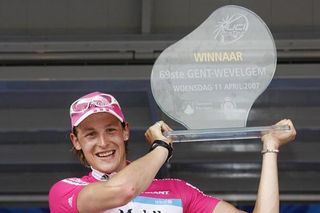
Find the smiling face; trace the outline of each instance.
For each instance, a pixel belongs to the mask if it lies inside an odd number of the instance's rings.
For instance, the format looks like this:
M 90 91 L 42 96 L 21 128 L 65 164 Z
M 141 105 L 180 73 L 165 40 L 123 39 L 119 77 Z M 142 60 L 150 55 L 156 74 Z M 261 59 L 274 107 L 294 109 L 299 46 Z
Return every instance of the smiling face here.
M 125 142 L 129 137 L 129 131 L 127 123 L 125 127 L 123 127 L 119 120 L 114 116 L 109 113 L 96 113 L 91 115 L 84 120 L 78 125 L 77 130 L 77 136 L 73 133 L 70 134 L 70 137 L 75 149 L 78 150 L 82 150 L 85 157 L 90 166 L 99 171 L 103 173 L 107 173 L 118 172 L 126 166 L 126 153 Z

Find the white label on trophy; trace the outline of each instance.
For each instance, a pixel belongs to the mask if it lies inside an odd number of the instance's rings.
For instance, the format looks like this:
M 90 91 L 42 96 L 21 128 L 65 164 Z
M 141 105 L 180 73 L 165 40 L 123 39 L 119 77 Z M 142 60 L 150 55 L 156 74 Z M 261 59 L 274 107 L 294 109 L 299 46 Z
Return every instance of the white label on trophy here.
M 249 112 L 255 100 L 267 87 L 272 80 L 276 67 L 276 50 L 273 38 L 267 26 L 256 14 L 247 9 L 237 6 L 226 6 L 216 10 L 197 28 L 187 36 L 165 49 L 158 58 L 153 67 L 151 77 L 151 87 L 154 98 L 163 112 L 189 129 L 217 128 L 228 127 L 245 127 Z

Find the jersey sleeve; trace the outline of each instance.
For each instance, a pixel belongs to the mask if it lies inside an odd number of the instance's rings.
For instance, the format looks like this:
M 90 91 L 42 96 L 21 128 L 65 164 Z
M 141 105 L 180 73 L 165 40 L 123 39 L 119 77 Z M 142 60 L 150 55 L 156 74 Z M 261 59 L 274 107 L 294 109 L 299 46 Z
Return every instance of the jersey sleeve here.
M 209 196 L 205 194 L 197 188 L 187 182 L 181 181 L 182 182 L 178 185 L 182 188 L 180 189 L 179 189 L 181 193 L 181 197 L 183 198 L 183 208 L 185 213 L 211 213 L 219 202 L 220 202 L 220 199 L 214 198 L 216 197 Z
M 77 204 L 77 199 L 78 195 L 83 188 L 88 184 L 84 182 L 77 178 L 68 178 L 70 179 L 65 179 L 58 182 L 52 186 L 49 192 L 49 204 L 50 212 L 53 213 L 78 213 Z

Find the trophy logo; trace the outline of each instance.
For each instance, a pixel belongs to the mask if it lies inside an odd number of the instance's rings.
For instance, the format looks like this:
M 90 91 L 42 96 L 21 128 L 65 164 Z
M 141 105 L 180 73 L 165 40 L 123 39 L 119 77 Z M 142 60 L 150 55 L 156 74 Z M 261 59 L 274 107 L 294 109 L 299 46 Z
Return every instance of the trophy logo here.
M 247 17 L 241 14 L 234 14 L 236 15 L 226 16 L 226 17 L 221 20 L 223 21 L 218 22 L 216 31 L 215 29 L 214 32 L 214 38 L 222 43 L 231 43 L 236 41 L 240 39 L 246 32 L 248 28 L 249 24 Z

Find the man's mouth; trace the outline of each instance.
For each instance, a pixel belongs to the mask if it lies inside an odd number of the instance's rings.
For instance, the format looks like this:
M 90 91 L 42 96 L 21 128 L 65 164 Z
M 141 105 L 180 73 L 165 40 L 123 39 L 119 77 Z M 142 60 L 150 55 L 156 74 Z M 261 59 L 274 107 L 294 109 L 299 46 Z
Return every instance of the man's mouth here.
M 109 150 L 111 151 L 101 152 L 97 153 L 96 156 L 99 157 L 104 158 L 109 157 L 113 155 L 114 155 L 115 151 L 116 150 Z

